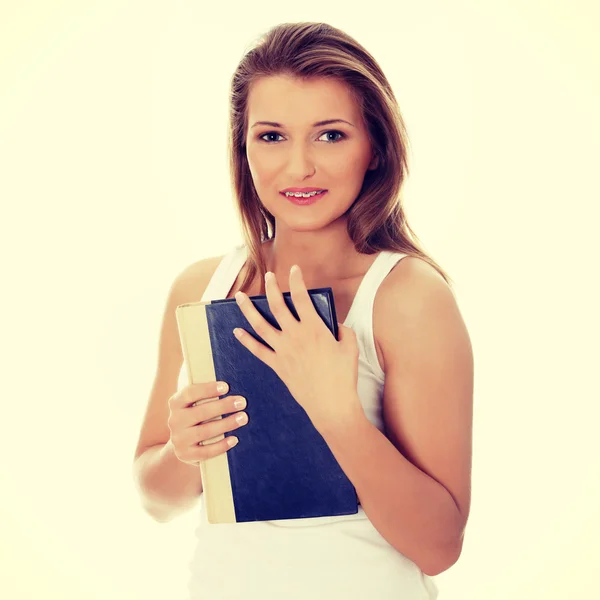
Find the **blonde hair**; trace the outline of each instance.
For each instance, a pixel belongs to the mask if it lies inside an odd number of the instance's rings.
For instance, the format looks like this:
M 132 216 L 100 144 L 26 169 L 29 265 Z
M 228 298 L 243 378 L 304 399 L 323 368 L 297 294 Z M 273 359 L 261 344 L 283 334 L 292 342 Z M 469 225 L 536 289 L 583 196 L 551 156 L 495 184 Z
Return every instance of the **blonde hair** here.
M 280 24 L 268 30 L 242 58 L 231 79 L 228 148 L 232 189 L 242 227 L 243 236 L 248 250 L 248 268 L 241 288 L 244 292 L 259 272 L 263 295 L 266 267 L 260 245 L 275 236 L 275 218 L 261 203 L 255 189 L 246 156 L 245 142 L 248 124 L 248 96 L 252 83 L 262 77 L 280 75 L 301 79 L 334 78 L 347 86 L 361 113 L 373 148 L 378 158 L 377 168 L 366 172 L 360 193 L 347 213 L 347 230 L 357 252 L 370 255 L 382 250 L 396 251 L 421 258 L 434 267 L 449 285 L 452 279 L 423 249 L 416 235 L 407 222 L 402 203 L 401 188 L 408 171 L 407 155 L 408 139 L 398 105 L 390 85 L 376 61 L 358 42 L 342 31 L 324 23 L 300 22 Z

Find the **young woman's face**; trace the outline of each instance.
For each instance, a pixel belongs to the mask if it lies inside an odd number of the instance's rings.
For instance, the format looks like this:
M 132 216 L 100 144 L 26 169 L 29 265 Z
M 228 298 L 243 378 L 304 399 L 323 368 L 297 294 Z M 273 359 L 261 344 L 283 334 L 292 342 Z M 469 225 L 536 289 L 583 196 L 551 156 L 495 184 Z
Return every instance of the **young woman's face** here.
M 255 188 L 262 203 L 277 220 L 278 231 L 283 226 L 295 230 L 313 230 L 324 226 L 340 217 L 349 209 L 360 192 L 366 170 L 375 167 L 371 145 L 358 109 L 344 84 L 334 79 L 319 79 L 305 82 L 285 76 L 268 76 L 255 81 L 250 91 L 248 102 L 248 129 L 246 137 L 246 153 Z M 310 187 L 328 190 L 326 194 L 310 205 L 299 206 L 287 199 L 281 192 L 290 187 Z M 347 120 L 318 126 L 314 123 L 332 119 Z M 255 124 L 261 120 L 277 124 Z

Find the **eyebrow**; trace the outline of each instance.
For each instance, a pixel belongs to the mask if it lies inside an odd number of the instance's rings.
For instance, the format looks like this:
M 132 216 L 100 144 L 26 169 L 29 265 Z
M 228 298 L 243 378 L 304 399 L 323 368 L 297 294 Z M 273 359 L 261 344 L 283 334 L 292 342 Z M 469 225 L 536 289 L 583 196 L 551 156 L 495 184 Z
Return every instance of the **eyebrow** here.
M 314 123 L 311 127 L 317 127 L 327 125 L 334 123 L 342 122 L 355 127 L 352 123 L 342 119 L 329 119 Z M 283 126 L 279 123 L 267 121 L 258 121 L 250 128 L 253 128 L 258 125 L 265 125 L 282 128 Z

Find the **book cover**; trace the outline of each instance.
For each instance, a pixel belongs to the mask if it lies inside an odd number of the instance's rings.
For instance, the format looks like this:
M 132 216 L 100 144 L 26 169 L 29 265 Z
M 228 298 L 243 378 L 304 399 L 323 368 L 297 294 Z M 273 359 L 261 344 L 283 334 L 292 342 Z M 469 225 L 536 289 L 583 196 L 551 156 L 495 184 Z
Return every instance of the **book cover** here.
M 225 434 L 238 436 L 238 444 L 224 453 L 200 462 L 208 522 L 213 523 L 229 523 L 318 517 L 354 514 L 358 513 L 358 501 L 355 489 L 303 408 L 299 405 L 276 373 L 241 344 L 232 333 L 234 328 L 241 327 L 260 342 L 269 346 L 254 330 L 241 311 L 234 298 L 184 304 L 177 306 L 176 315 L 183 354 L 187 369 L 189 384 L 223 380 L 229 384 L 228 396 L 241 395 L 247 399 L 248 424 Z M 337 340 L 338 329 L 332 288 L 316 288 L 308 291 L 316 311 Z M 249 297 L 262 317 L 277 329 L 281 329 L 269 308 L 266 294 Z M 281 294 L 293 315 L 299 318 L 293 304 L 290 291 Z M 221 435 L 204 442 L 209 443 L 221 440 L 225 437 Z

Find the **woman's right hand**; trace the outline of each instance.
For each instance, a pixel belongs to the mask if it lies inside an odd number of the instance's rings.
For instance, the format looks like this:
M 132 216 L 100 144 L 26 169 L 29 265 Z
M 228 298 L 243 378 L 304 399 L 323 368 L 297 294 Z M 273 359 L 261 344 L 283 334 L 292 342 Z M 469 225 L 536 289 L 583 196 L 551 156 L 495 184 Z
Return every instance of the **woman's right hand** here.
M 169 411 L 168 425 L 170 432 L 170 440 L 177 458 L 183 462 L 197 466 L 201 461 L 224 453 L 239 441 L 236 436 L 226 436 L 223 440 L 216 442 L 209 442 L 213 438 L 247 424 L 248 419 L 247 414 L 241 411 L 246 407 L 246 400 L 238 396 L 229 396 L 218 400 L 218 396 L 228 392 L 229 387 L 223 392 L 218 391 L 216 382 L 189 384 L 168 399 Z M 235 412 L 226 418 L 218 419 L 221 415 Z M 236 420 L 241 417 L 242 423 Z M 234 405 L 241 400 L 241 404 Z

